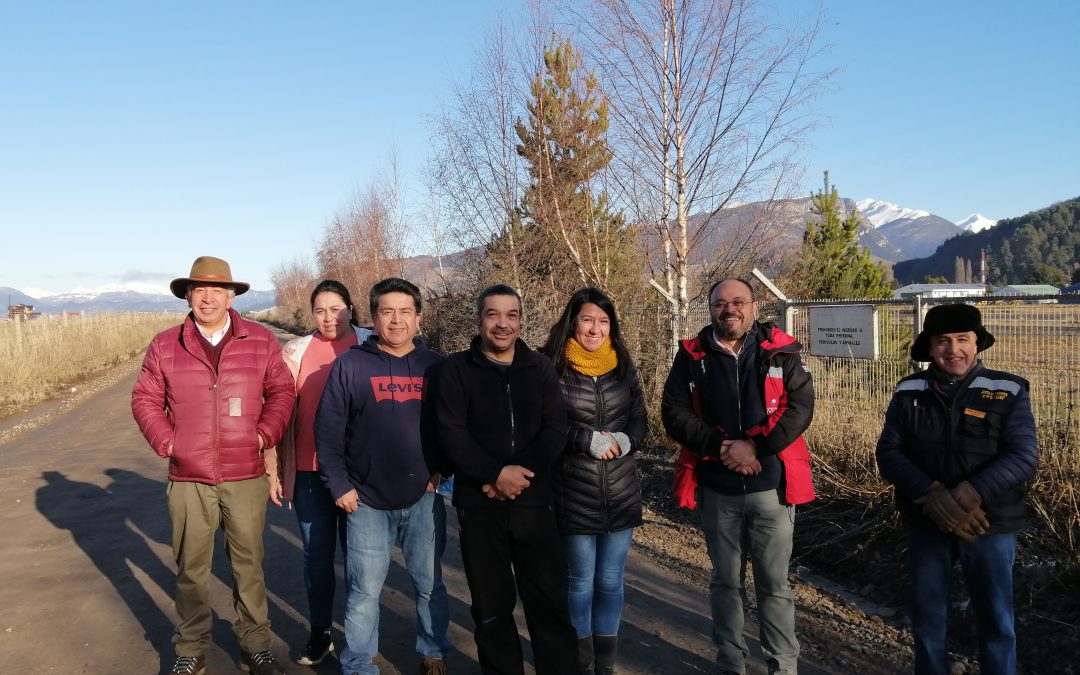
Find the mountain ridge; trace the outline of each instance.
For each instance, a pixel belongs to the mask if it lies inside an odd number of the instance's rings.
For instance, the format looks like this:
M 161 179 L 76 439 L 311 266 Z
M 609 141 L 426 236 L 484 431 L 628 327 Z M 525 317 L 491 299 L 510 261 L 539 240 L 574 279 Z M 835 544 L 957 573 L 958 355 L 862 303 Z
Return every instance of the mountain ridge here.
M 185 301 L 172 295 L 167 287 L 140 282 L 109 283 L 92 289 L 78 287 L 74 290 L 37 297 L 11 287 L 0 287 L 0 296 L 8 297 L 8 304 L 22 304 L 34 306 L 35 311 L 45 314 L 56 314 L 62 312 L 157 312 L 161 311 L 184 313 L 188 309 Z M 252 289 L 236 297 L 233 306 L 238 311 L 256 311 L 273 307 L 276 303 L 276 290 L 264 291 Z

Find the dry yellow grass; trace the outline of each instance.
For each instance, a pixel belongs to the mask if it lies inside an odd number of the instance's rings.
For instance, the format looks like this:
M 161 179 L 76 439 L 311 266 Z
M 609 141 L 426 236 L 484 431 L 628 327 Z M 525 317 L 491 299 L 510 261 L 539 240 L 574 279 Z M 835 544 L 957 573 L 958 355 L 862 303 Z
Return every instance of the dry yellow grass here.
M 174 313 L 105 313 L 61 318 L 49 316 L 26 322 L 0 321 L 0 411 L 45 400 L 89 377 L 133 357 L 142 351 L 156 333 L 180 322 L 184 316 Z
M 806 436 L 816 458 L 815 472 L 827 492 L 870 505 L 891 491 L 878 473 L 874 455 L 876 443 L 881 431 L 887 396 L 858 395 L 853 392 L 843 398 L 819 393 L 816 401 L 814 422 Z M 1069 403 L 1048 401 L 1046 387 L 1036 387 L 1033 382 L 1033 397 L 1036 401 L 1037 429 L 1041 453 L 1039 471 L 1030 486 L 1028 500 L 1040 530 L 1070 554 L 1075 563 L 1080 565 L 1080 451 L 1080 438 L 1074 418 L 1058 417 L 1048 413 L 1054 407 L 1072 407 Z M 1039 418 L 1039 408 L 1044 414 Z M 828 391 L 828 384 L 821 389 Z

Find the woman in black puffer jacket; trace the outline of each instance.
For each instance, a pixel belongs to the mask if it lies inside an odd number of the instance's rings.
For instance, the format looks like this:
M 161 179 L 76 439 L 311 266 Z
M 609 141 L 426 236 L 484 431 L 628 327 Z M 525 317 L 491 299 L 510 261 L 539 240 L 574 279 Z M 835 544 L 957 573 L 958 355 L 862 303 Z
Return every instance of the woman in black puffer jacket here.
M 639 379 L 623 342 L 613 302 L 600 291 L 588 287 L 575 293 L 551 331 L 542 351 L 551 358 L 561 379 L 570 425 L 566 447 L 557 466 L 554 481 L 555 507 L 568 565 L 568 589 L 571 618 L 577 631 L 579 660 L 582 673 L 612 674 L 614 667 L 623 600 L 623 574 L 634 527 L 642 522 L 642 503 L 634 454 L 639 449 L 647 432 L 646 411 Z

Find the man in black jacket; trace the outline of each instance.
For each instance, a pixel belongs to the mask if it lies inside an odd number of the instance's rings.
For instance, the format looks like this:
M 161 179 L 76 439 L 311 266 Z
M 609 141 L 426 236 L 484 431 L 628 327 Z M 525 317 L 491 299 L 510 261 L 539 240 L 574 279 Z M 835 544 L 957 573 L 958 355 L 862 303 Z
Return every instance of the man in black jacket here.
M 570 622 L 565 586 L 566 564 L 552 508 L 551 476 L 567 434 L 567 419 L 557 377 L 551 362 L 519 340 L 522 312 L 520 296 L 506 285 L 495 285 L 482 292 L 477 301 L 478 334 L 469 349 L 449 356 L 434 387 L 441 446 L 455 473 L 453 504 L 457 509 L 464 566 L 472 597 L 472 614 L 481 670 L 486 674 L 510 675 L 522 672 L 523 657 L 513 613 L 517 592 L 522 598 L 538 675 L 576 674 L 576 633 Z
M 897 503 L 907 530 L 912 586 L 912 625 L 916 673 L 948 673 L 947 621 L 950 577 L 958 559 L 964 572 L 978 629 L 981 673 L 1017 673 L 1012 575 L 1017 533 L 1025 523 L 1024 486 L 1036 474 L 1039 452 L 1027 381 L 1009 373 L 987 369 L 976 355 L 994 344 L 994 338 L 982 324 L 980 310 L 967 304 L 934 306 L 925 317 L 924 328 L 910 348 L 913 360 L 932 364 L 928 370 L 903 378 L 897 385 L 876 450 L 877 462 L 884 478 L 895 485 Z
M 700 491 L 702 525 L 712 566 L 710 593 L 717 666 L 721 673 L 744 673 L 749 652 L 744 636 L 743 571 L 747 557 L 752 562 L 759 613 L 760 641 L 772 674 L 794 675 L 800 648 L 795 634 L 793 594 L 788 579 L 795 505 L 813 499 L 808 450 L 801 436 L 812 420 L 814 397 L 811 376 L 802 363 L 798 341 L 769 324 L 756 322 L 757 308 L 750 285 L 741 279 L 726 279 L 714 285 L 709 292 L 711 322 L 694 339 L 683 341 L 665 385 L 662 402 L 662 420 L 669 436 L 683 446 Z M 680 503 L 693 504 L 693 495 L 682 494 Z

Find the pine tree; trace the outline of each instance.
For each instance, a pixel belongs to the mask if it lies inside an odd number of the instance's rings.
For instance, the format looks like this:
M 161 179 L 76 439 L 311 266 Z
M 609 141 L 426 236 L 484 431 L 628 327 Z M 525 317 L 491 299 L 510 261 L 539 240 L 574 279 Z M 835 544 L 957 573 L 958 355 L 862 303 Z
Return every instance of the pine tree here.
M 830 189 L 826 172 L 825 189 L 813 195 L 811 211 L 818 217 L 807 221 L 798 269 L 803 294 L 811 298 L 888 298 L 891 294 L 891 287 L 883 266 L 873 261 L 868 250 L 860 245 L 858 238 L 859 225 L 857 213 L 854 209 L 846 218 L 841 219 L 839 194 L 835 186 Z
M 537 73 L 531 84 L 526 119 L 517 121 L 518 153 L 527 163 L 530 180 L 521 202 L 516 234 L 520 237 L 523 272 L 549 293 L 568 294 L 584 285 L 595 286 L 618 298 L 641 286 L 641 264 L 634 237 L 619 214 L 613 212 L 607 192 L 597 186 L 613 155 L 605 139 L 608 128 L 608 109 L 594 73 L 584 71 L 582 60 L 569 41 L 553 41 L 543 54 L 543 71 Z

